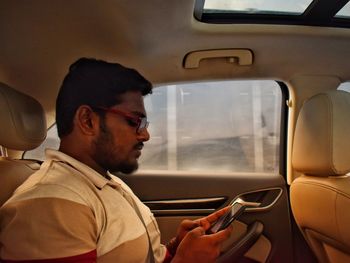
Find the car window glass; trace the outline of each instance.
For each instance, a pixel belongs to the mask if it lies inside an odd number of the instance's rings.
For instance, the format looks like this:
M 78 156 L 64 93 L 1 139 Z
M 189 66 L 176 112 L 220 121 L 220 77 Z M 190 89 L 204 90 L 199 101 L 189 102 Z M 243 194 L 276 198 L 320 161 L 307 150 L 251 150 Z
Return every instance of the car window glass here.
M 53 125 L 48 129 L 46 138 L 44 142 L 38 147 L 30 151 L 26 151 L 23 156 L 23 158 L 28 159 L 42 160 L 43 161 L 45 157 L 44 155 L 44 151 L 46 148 L 57 149 L 58 149 L 59 145 L 59 140 L 57 132 L 56 125 Z
M 248 1 L 244 0 L 229 1 L 225 0 L 205 0 L 203 9 L 207 12 L 214 12 L 218 10 L 224 10 L 225 12 L 229 12 L 253 14 L 291 14 L 298 15 L 303 13 L 308 7 L 313 0 L 299 0 L 289 1 L 261 0 L 252 0 Z
M 341 83 L 338 88 L 338 90 L 342 90 L 345 91 L 350 92 L 350 82 L 343 82 L 345 83 Z
M 146 142 L 140 160 L 140 170 L 200 171 L 237 172 L 261 172 L 278 173 L 279 157 L 280 126 L 281 104 L 281 89 L 277 82 L 266 80 L 261 81 L 227 81 L 207 82 L 161 86 L 154 88 L 152 95 L 145 97 L 145 106 L 150 124 L 148 129 L 151 135 L 150 141 Z M 44 148 L 49 147 L 58 148 L 58 142 L 56 129 L 54 125 L 49 131 L 47 139 L 42 146 L 25 154 L 25 158 L 43 159 Z
M 210 171 L 233 172 L 278 172 L 281 102 L 281 91 L 277 82 L 263 80 L 265 81 L 231 81 L 209 82 L 163 86 L 155 89 L 152 96 L 146 97 L 145 102 L 151 124 L 149 128 L 151 139 L 145 148 L 140 160 L 140 170 L 149 170 Z

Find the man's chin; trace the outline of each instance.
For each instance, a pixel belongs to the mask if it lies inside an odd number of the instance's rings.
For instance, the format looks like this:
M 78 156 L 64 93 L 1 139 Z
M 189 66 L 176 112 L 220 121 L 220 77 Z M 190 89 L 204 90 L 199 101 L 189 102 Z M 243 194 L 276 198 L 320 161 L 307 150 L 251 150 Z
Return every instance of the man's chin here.
M 113 168 L 115 169 L 110 169 L 110 172 L 120 172 L 124 174 L 130 174 L 134 172 L 138 169 L 138 163 L 134 164 L 130 164 L 118 165 L 120 166 Z

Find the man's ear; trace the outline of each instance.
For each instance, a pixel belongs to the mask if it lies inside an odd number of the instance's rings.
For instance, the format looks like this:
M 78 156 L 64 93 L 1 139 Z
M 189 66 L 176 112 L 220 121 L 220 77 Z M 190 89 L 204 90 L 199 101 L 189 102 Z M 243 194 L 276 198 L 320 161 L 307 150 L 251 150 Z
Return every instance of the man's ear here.
M 98 133 L 99 127 L 99 116 L 87 105 L 81 105 L 77 110 L 75 116 L 75 121 L 78 129 L 84 134 L 92 136 Z

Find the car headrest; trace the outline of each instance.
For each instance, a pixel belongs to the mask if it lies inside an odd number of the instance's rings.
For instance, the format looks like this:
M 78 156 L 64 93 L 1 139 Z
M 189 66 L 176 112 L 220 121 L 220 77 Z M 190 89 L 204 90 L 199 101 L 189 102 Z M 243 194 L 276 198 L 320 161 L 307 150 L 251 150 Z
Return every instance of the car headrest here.
M 318 94 L 307 100 L 303 105 L 297 120 L 296 128 L 294 136 L 292 158 L 292 164 L 294 169 L 308 175 L 321 176 L 343 175 L 350 172 L 350 93 L 338 90 Z
M 39 102 L 33 98 L 14 89 L 0 82 L 0 145 L 9 149 L 20 150 L 28 150 L 33 149 L 40 145 L 46 137 L 46 120 L 43 108 Z

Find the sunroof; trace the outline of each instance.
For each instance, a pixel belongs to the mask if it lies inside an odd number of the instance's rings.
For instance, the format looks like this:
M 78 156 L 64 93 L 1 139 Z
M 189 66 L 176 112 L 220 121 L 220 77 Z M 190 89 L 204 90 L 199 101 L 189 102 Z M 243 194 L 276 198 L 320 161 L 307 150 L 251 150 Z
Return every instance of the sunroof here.
M 307 8 L 313 0 L 205 0 L 204 5 L 203 12 L 208 13 L 223 12 L 247 14 L 278 14 L 295 15 L 299 15 L 303 13 Z
M 205 23 L 226 24 L 277 24 L 314 26 L 337 27 L 350 28 L 350 0 L 262 0 L 195 0 L 194 17 L 198 20 Z
M 335 17 L 340 18 L 350 18 L 350 2 L 348 2 L 335 16 Z

